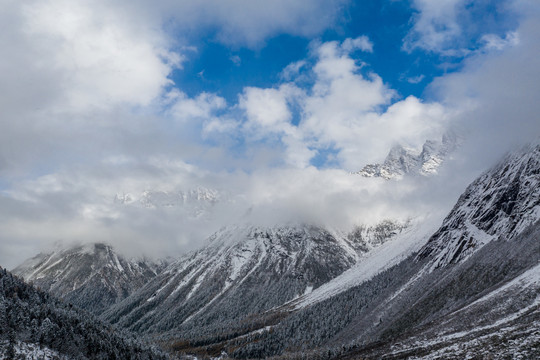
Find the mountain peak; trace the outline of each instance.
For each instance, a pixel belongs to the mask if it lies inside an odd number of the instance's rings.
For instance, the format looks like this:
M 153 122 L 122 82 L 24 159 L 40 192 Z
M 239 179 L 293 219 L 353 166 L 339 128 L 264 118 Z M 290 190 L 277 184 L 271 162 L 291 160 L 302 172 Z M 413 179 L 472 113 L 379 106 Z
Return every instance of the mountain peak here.
M 387 156 L 382 164 L 368 164 L 359 171 L 355 173 L 365 177 L 380 177 L 387 180 L 394 179 L 399 179 L 407 175 L 414 175 L 429 176 L 437 174 L 438 168 L 459 145 L 461 141 L 459 136 L 452 132 L 448 132 L 443 135 L 441 140 L 427 140 L 423 145 L 421 150 L 414 149 L 405 147 L 399 144 L 392 147 Z
M 540 218 L 540 145 L 534 144 L 508 155 L 494 167 L 486 172 L 470 185 L 462 195 L 453 209 L 444 221 L 440 229 L 434 234 L 429 243 L 419 256 L 435 255 L 435 266 L 443 266 L 450 263 L 461 262 L 487 243 L 498 238 L 504 238 L 510 240 Z
M 99 311 L 126 297 L 160 272 L 163 266 L 147 260 L 129 260 L 116 253 L 110 245 L 103 243 L 90 243 L 65 247 L 57 247 L 53 252 L 41 253 L 28 260 L 13 270 L 15 274 L 21 276 L 27 281 L 32 282 L 44 290 L 90 310 Z

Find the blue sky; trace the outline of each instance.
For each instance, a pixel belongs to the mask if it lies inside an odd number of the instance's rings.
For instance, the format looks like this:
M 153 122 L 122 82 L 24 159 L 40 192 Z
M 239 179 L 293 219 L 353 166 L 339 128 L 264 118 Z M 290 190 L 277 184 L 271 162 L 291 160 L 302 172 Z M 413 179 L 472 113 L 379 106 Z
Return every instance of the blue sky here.
M 203 91 L 217 92 L 230 102 L 234 102 L 244 86 L 271 87 L 282 80 L 280 76 L 283 69 L 291 63 L 305 59 L 308 55 L 310 43 L 314 41 L 326 42 L 367 35 L 374 43 L 375 49 L 372 54 L 357 54 L 357 60 L 366 62 L 366 68 L 381 75 L 390 86 L 405 96 L 410 95 L 421 96 L 424 88 L 434 76 L 438 76 L 447 70 L 442 65 L 450 60 L 454 63 L 457 59 L 445 59 L 425 51 L 415 51 L 410 54 L 402 49 L 404 39 L 412 25 L 411 18 L 415 12 L 406 2 L 375 1 L 349 4 L 341 15 L 342 21 L 314 36 L 309 37 L 286 34 L 280 34 L 266 40 L 254 48 L 228 45 L 215 40 L 211 32 L 203 38 L 196 37 L 192 40 L 198 50 L 190 53 L 182 69 L 174 71 L 171 78 L 192 97 Z M 424 75 L 423 79 L 417 83 L 406 81 Z
M 374 43 L 374 52 L 367 54 L 355 54 L 355 59 L 366 63 L 365 71 L 372 71 L 378 74 L 403 97 L 410 95 L 418 97 L 426 96 L 424 89 L 436 77 L 459 70 L 467 54 L 447 55 L 434 49 L 406 49 L 405 44 L 412 31 L 419 12 L 411 1 L 396 1 L 381 0 L 364 2 L 347 2 L 339 13 L 339 20 L 314 36 L 299 36 L 285 33 L 270 37 L 253 46 L 245 46 L 224 44 L 217 39 L 211 30 L 196 34 L 188 39 L 198 49 L 189 53 L 182 69 L 176 70 L 171 74 L 171 79 L 190 96 L 206 91 L 217 93 L 229 102 L 234 102 L 245 86 L 271 87 L 280 82 L 282 70 L 289 64 L 307 58 L 311 42 L 339 41 L 364 35 Z M 516 14 L 504 7 L 505 1 L 480 1 L 461 5 L 469 12 L 467 21 L 463 21 L 466 33 L 449 40 L 445 47 L 449 49 L 465 49 L 473 51 L 482 46 L 481 37 L 486 34 L 504 35 L 517 27 Z
M 443 215 L 468 182 L 506 151 L 535 138 L 540 132 L 538 88 L 540 81 L 540 4 L 534 0 L 379 0 L 375 1 L 329 0 L 136 0 L 111 2 L 103 0 L 2 0 L 0 44 L 0 109 L 0 265 L 31 254 L 57 241 L 110 241 L 124 248 L 180 253 L 194 248 L 211 232 L 258 210 L 258 219 L 277 222 L 298 217 L 303 221 L 326 222 L 342 227 L 440 211 Z M 407 182 L 369 182 L 350 175 L 368 163 L 381 162 L 396 143 L 418 150 L 427 139 L 438 140 L 449 129 L 459 131 L 467 140 L 439 178 Z M 147 189 L 175 193 L 200 187 L 217 190 L 226 200 L 207 217 L 192 218 L 182 210 L 146 209 L 138 200 Z M 136 201 L 123 207 L 113 201 L 120 194 L 129 194 Z M 145 246 L 152 237 L 160 246 Z

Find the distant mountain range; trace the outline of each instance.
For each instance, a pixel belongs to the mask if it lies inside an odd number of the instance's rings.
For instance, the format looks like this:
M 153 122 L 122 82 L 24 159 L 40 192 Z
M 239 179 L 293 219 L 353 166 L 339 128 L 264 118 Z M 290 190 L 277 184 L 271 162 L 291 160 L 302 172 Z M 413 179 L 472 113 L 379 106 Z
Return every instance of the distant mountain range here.
M 371 164 L 367 165 L 359 171 L 355 173 L 365 177 L 378 177 L 386 179 L 398 179 L 408 175 L 415 175 L 428 176 L 436 174 L 439 168 L 456 149 L 460 145 L 461 141 L 460 137 L 451 131 L 443 135 L 441 141 L 430 140 L 426 141 L 420 151 L 399 145 L 394 146 L 390 151 L 382 164 Z
M 153 334 L 166 332 L 179 333 L 193 332 L 193 336 L 225 331 L 229 324 L 233 327 L 243 323 L 246 329 L 252 327 L 250 316 L 260 314 L 309 292 L 327 282 L 355 264 L 362 253 L 367 252 L 400 233 L 404 226 L 393 222 L 386 222 L 379 226 L 359 229 L 345 236 L 332 233 L 322 227 L 295 225 L 272 227 L 235 226 L 223 229 L 211 237 L 207 246 L 200 250 L 179 260 L 134 295 L 114 306 L 104 314 L 103 318 L 113 323 L 132 330 Z
M 509 155 L 470 184 L 438 229 L 419 218 L 403 223 L 389 220 L 371 227 L 361 226 L 348 233 L 307 224 L 292 224 L 269 227 L 245 225 L 228 226 L 211 236 L 204 247 L 169 264 L 136 263 L 123 259 L 106 245 L 91 245 L 36 257 L 16 270 L 22 276 L 68 300 L 94 311 L 100 307 L 101 319 L 122 328 L 153 338 L 176 354 L 227 358 L 326 359 L 352 359 L 517 358 L 531 359 L 540 357 L 540 205 L 540 145 L 534 144 Z M 426 144 L 420 155 L 394 157 L 381 174 L 427 174 L 450 147 L 444 140 L 438 145 Z M 102 302 L 96 296 L 86 303 L 82 300 L 96 294 L 115 294 Z M 171 202 L 166 199 L 152 202 L 162 207 Z
M 145 259 L 129 260 L 116 253 L 109 245 L 98 243 L 61 248 L 48 253 L 42 253 L 28 260 L 13 270 L 13 273 L 32 283 L 39 288 L 78 306 L 98 314 L 115 303 L 125 298 L 159 274 L 167 265 L 166 261 L 156 263 Z
M 150 189 L 145 190 L 140 193 L 126 192 L 116 194 L 113 201 L 117 205 L 140 207 L 150 209 L 168 209 L 176 211 L 191 219 L 205 218 L 212 213 L 212 209 L 216 204 L 229 201 L 229 194 L 217 190 L 199 186 L 188 190 L 172 190 Z

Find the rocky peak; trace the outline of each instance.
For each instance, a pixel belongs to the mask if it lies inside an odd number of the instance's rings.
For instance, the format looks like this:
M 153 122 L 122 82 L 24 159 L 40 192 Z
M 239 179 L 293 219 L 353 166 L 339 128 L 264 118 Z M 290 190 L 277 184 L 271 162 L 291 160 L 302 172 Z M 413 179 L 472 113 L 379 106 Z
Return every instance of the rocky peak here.
M 488 242 L 497 238 L 504 238 L 510 240 L 540 218 L 540 144 L 528 146 L 507 156 L 497 165 L 482 175 L 468 187 L 451 212 L 443 222 L 442 226 L 433 236 L 420 255 L 425 256 L 431 255 L 435 257 L 435 266 L 441 266 L 462 261 Z
M 423 145 L 421 151 L 414 149 L 405 147 L 401 145 L 395 145 L 390 151 L 382 164 L 369 164 L 356 173 L 365 177 L 380 177 L 386 179 L 398 179 L 408 175 L 415 175 L 428 176 L 436 174 L 441 165 L 456 148 L 460 144 L 460 139 L 454 132 L 448 132 L 443 135 L 441 140 L 427 140 Z
M 64 248 L 58 248 L 51 252 L 39 254 L 25 262 L 13 270 L 14 273 L 44 290 L 89 310 L 98 312 L 126 297 L 158 274 L 166 265 L 162 263 L 157 264 L 151 261 L 143 259 L 127 259 L 116 253 L 112 247 L 103 243 L 92 243 Z

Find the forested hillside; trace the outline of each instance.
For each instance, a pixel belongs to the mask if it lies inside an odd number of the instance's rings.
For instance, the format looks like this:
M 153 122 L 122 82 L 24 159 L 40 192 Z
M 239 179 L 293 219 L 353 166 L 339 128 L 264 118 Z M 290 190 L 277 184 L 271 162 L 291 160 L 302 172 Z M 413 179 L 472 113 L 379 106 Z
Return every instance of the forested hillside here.
M 22 280 L 4 269 L 0 269 L 0 354 L 4 354 L 5 359 L 57 356 L 68 359 L 168 359 L 166 355 L 156 348 L 144 343 L 133 336 L 118 330 L 100 321 L 94 316 L 27 284 Z

